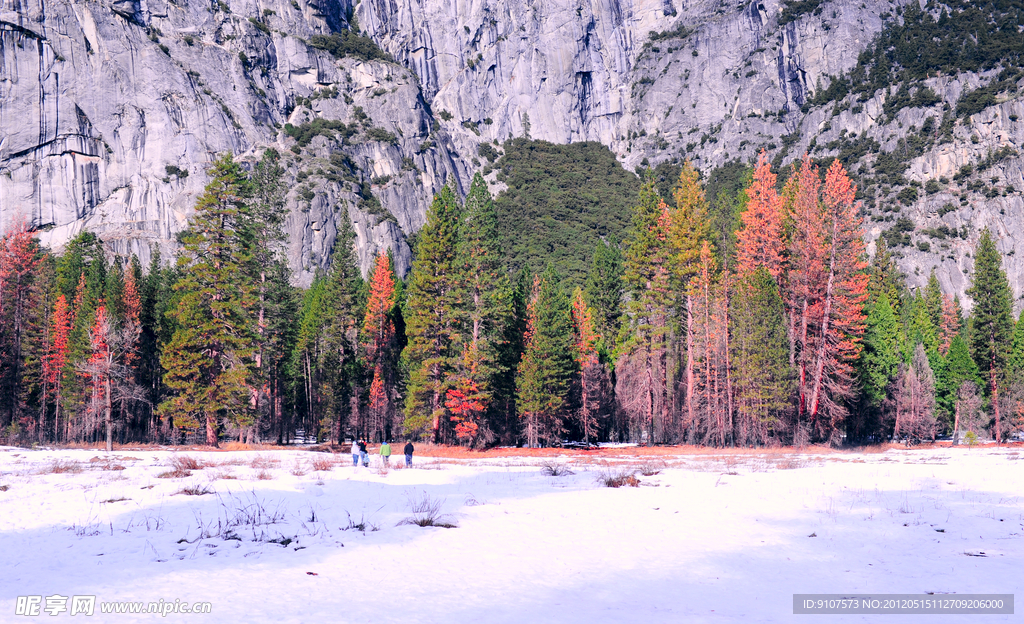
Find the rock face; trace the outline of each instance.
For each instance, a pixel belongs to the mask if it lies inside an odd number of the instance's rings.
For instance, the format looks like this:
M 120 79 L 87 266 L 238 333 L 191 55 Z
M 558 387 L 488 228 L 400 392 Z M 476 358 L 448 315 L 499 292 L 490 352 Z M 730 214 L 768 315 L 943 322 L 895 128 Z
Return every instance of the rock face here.
M 405 239 L 422 225 L 431 196 L 450 177 L 462 190 L 480 163 L 480 144 L 525 135 L 560 143 L 594 139 L 608 145 L 628 169 L 689 157 L 705 172 L 732 159 L 749 160 L 762 148 L 787 163 L 809 150 L 819 159 L 839 152 L 826 146 L 851 135 L 868 136 L 890 151 L 930 115 L 941 119 L 944 107 L 989 76 L 958 75 L 928 81 L 942 101 L 927 109 L 904 109 L 891 121 L 881 112 L 888 93 L 878 92 L 868 101 L 809 106 L 814 95 L 849 68 L 903 0 L 831 0 L 780 26 L 783 1 L 727 2 L 715 0 L 456 0 L 259 0 L 212 2 L 150 0 L 5 2 L 0 13 L 0 208 L 5 222 L 20 212 L 43 230 L 43 242 L 56 246 L 85 227 L 97 231 L 114 252 L 147 255 L 154 244 L 168 254 L 206 180 L 205 165 L 225 149 L 253 161 L 269 146 L 287 156 L 289 256 L 302 284 L 327 263 L 341 218 L 353 222 L 364 272 L 380 248 L 393 248 L 399 270 L 406 271 L 411 258 Z M 1002 147 L 1023 151 L 1024 112 L 1018 95 L 957 123 L 952 140 L 913 158 L 905 180 L 923 187 L 931 180 L 948 180 L 900 209 L 917 227 L 899 262 L 914 284 L 923 284 L 933 266 L 946 290 L 963 296 L 971 266 L 970 251 L 982 226 L 995 231 L 1017 297 L 1024 282 L 1024 258 L 1014 252 L 1024 241 L 1022 159 L 1009 154 L 982 173 L 950 182 L 964 164 L 977 164 Z M 311 37 L 347 29 L 352 21 L 396 61 L 337 59 L 309 44 Z M 866 237 L 870 244 L 893 225 L 896 187 L 866 197 Z M 282 130 L 318 119 L 358 123 L 360 131 L 341 137 L 325 133 L 300 146 Z M 957 237 L 930 237 L 944 225 Z
M 204 169 L 216 154 L 229 150 L 246 160 L 256 160 L 268 146 L 287 155 L 289 257 L 302 282 L 327 263 L 337 230 L 337 219 L 349 218 L 354 224 L 361 263 L 368 270 L 377 249 L 393 247 L 399 269 L 406 271 L 411 257 L 403 235 L 421 227 L 430 197 L 450 175 L 465 179 L 465 170 L 452 156 L 443 133 L 427 148 L 419 149 L 431 130 L 430 118 L 414 75 L 391 62 L 335 59 L 327 52 L 309 47 L 306 38 L 346 27 L 347 5 L 340 2 L 244 2 L 218 3 L 146 1 L 82 2 L 27 0 L 0 12 L 0 126 L 0 203 L 4 223 L 22 216 L 42 230 L 41 242 L 56 247 L 86 227 L 98 233 L 114 253 L 138 253 L 144 261 L 156 247 L 167 257 L 173 252 L 174 236 L 184 225 L 207 180 Z M 399 173 L 407 159 L 404 174 L 386 189 L 372 189 L 392 214 L 387 220 L 360 210 L 353 183 L 312 178 L 301 195 L 294 183 L 301 171 L 320 168 L 328 153 L 313 146 L 295 158 L 281 126 L 322 117 L 337 120 L 352 119 L 358 106 L 366 116 L 366 126 L 395 135 L 394 141 L 382 142 L 365 133 L 350 140 L 343 150 L 357 169 L 352 181 L 368 185 L 371 177 Z M 340 92 L 343 96 L 317 98 L 317 94 Z

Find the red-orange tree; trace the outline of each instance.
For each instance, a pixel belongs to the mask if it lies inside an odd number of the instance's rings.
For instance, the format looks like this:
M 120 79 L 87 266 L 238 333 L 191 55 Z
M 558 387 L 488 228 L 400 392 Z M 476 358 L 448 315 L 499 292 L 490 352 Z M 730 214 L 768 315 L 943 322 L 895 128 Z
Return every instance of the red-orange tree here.
M 737 233 L 737 272 L 742 276 L 748 275 L 760 267 L 765 267 L 776 281 L 780 280 L 785 267 L 785 244 L 783 229 L 784 201 L 776 190 L 776 175 L 772 173 L 766 152 L 761 151 L 751 185 L 746 191 L 749 201 L 742 217 L 742 227 Z
M 385 250 L 377 256 L 370 280 L 370 291 L 364 316 L 362 344 L 368 368 L 373 369 L 373 380 L 370 387 L 370 430 L 362 433 L 378 441 L 391 438 L 395 378 L 394 364 L 395 340 L 395 328 L 392 312 L 395 305 L 395 282 L 390 258 Z
M 841 164 L 834 160 L 827 173 L 823 187 L 819 182 L 817 170 L 805 155 L 797 176 L 793 210 L 794 232 L 790 249 L 792 269 L 789 275 L 788 296 L 795 334 L 795 352 L 798 376 L 800 424 L 806 423 L 813 438 L 838 444 L 847 410 L 846 402 L 853 397 L 855 380 L 853 365 L 861 350 L 861 341 L 865 326 L 864 304 L 867 297 L 867 274 L 858 203 L 854 201 L 855 189 Z

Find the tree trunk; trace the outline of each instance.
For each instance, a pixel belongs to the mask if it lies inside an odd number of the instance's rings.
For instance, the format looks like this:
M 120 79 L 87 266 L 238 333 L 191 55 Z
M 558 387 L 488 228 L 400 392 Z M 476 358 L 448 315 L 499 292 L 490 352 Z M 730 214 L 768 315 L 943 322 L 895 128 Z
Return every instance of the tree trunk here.
M 105 380 L 105 399 L 104 403 L 105 413 L 106 435 L 106 450 L 111 453 L 113 449 L 112 432 L 112 415 L 111 392 L 111 385 L 110 378 L 108 373 Z
M 686 369 L 686 381 L 687 385 L 686 396 L 687 417 L 688 421 L 687 428 L 692 428 L 694 424 L 693 394 L 694 390 L 693 353 L 693 326 L 692 299 L 691 295 L 687 294 L 686 299 L 687 328 L 686 341 L 687 356 Z
M 952 444 L 954 445 L 958 445 L 958 435 L 960 418 L 961 408 L 961 402 L 958 400 L 955 405 L 955 419 L 954 424 Z
M 206 444 L 214 448 L 218 448 L 219 446 L 216 430 L 215 415 L 210 411 L 206 411 Z
M 1000 417 L 1000 413 L 998 391 L 998 384 L 995 363 L 993 360 L 990 376 L 992 393 L 992 401 L 994 409 L 995 422 L 994 423 L 995 428 L 994 435 L 996 446 L 1000 446 L 1001 440 Z

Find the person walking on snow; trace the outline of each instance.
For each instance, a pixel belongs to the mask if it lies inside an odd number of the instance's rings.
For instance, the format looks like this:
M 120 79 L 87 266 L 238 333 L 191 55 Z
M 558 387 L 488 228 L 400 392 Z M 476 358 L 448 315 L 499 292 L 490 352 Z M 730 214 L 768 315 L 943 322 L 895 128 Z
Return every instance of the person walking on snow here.
M 369 462 L 367 448 L 365 440 L 360 440 L 358 443 L 360 458 L 362 463 L 364 467 L 369 467 Z
M 406 467 L 412 467 L 412 459 L 414 451 L 414 447 L 410 439 L 404 448 Z
M 389 442 L 385 440 L 380 449 L 380 454 L 384 466 L 387 467 L 389 466 L 389 460 L 391 453 L 391 448 Z
M 354 436 L 352 443 L 351 450 L 353 465 L 353 467 L 357 467 L 359 463 L 360 455 L 360 451 L 358 441 Z

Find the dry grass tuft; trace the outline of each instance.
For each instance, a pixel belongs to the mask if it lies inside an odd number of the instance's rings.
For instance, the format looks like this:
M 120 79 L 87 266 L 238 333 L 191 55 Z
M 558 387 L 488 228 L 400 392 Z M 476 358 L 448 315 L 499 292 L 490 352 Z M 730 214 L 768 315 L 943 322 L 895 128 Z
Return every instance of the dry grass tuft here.
M 175 479 L 188 477 L 193 474 L 188 470 L 174 469 L 175 470 L 166 471 L 156 475 L 156 478 L 173 478 Z
M 187 486 L 175 493 L 175 494 L 181 494 L 193 496 L 199 496 L 213 493 L 213 490 L 209 486 L 196 484 L 194 485 Z
M 331 471 L 337 464 L 337 463 L 334 457 L 324 456 L 318 456 L 313 458 L 311 464 L 314 470 L 319 471 Z
M 576 474 L 567 465 L 561 462 L 552 460 L 548 460 L 541 463 L 541 470 L 544 475 L 557 477 L 562 476 L 566 476 Z
M 423 527 L 457 528 L 457 524 L 447 515 L 440 513 L 444 501 L 432 498 L 425 492 L 420 499 L 410 499 L 410 507 L 414 515 L 399 522 L 398 526 L 410 524 Z
M 126 497 L 119 497 L 117 498 L 113 498 L 101 501 L 101 504 L 113 503 L 127 501 L 132 500 Z
M 279 459 L 262 455 L 258 455 L 249 462 L 250 467 L 260 470 L 278 466 L 280 463 Z
M 256 472 L 255 477 L 258 480 L 273 480 L 274 476 L 271 473 L 264 469 L 261 469 Z
M 616 472 L 609 472 L 602 476 L 601 480 L 606 487 L 617 488 L 626 486 L 631 487 L 639 487 L 640 483 L 639 479 L 635 475 L 635 471 L 622 469 Z
M 184 471 L 199 470 L 205 467 L 203 463 L 198 459 L 188 455 L 173 455 L 170 460 L 170 464 L 174 469 Z
M 6 485 L 0 485 L 0 492 L 5 492 L 9 490 L 10 488 L 10 486 L 5 484 Z
M 300 460 L 296 460 L 291 468 L 290 472 L 293 476 L 300 477 L 306 475 L 308 471 L 306 465 Z
M 667 467 L 667 463 L 663 460 L 659 459 L 653 459 L 641 463 L 637 468 L 639 473 L 644 476 L 653 476 L 658 474 Z
M 81 473 L 83 469 L 80 463 L 72 460 L 54 459 L 47 467 L 43 469 L 42 474 L 50 474 Z

